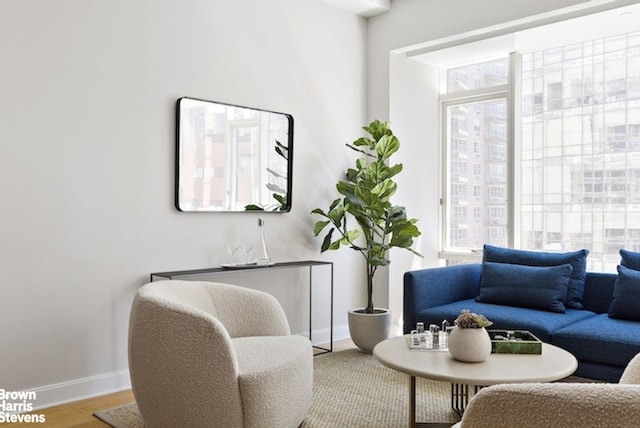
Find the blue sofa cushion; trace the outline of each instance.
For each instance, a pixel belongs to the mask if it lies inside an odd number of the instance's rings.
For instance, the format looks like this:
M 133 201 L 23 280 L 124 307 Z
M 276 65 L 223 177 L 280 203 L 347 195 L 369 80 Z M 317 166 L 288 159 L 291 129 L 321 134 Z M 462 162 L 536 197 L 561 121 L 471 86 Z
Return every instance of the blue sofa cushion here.
M 608 313 L 609 307 L 613 297 L 613 291 L 617 274 L 613 273 L 593 272 L 588 272 L 586 277 L 584 294 L 582 302 L 583 306 L 583 309 L 598 313 Z
M 634 270 L 640 271 L 640 252 L 634 252 L 624 249 L 620 249 L 621 261 L 621 265 Z
M 585 249 L 571 252 L 558 253 L 538 251 L 531 251 L 512 249 L 493 246 L 484 244 L 483 261 L 506 263 L 534 266 L 554 266 L 566 264 L 571 264 L 573 269 L 569 282 L 567 295 L 564 303 L 567 308 L 576 309 L 583 309 L 582 300 L 584 291 L 586 272 L 586 260 L 589 252 Z
M 480 302 L 537 309 L 554 312 L 564 313 L 566 309 L 564 303 L 567 293 L 568 284 L 573 267 L 569 264 L 555 266 L 543 267 L 491 262 L 484 262 L 482 266 L 480 289 L 479 296 L 475 299 Z
M 636 321 L 640 321 L 640 271 L 631 269 L 621 265 L 618 268 L 618 276 L 615 282 L 613 296 L 609 309 L 608 315 L 612 318 L 622 319 Z
M 625 367 L 632 357 L 640 351 L 640 327 L 637 322 L 610 318 L 607 313 L 594 316 L 566 326 L 553 334 L 551 342 L 556 345 L 572 353 L 578 360 Z
M 445 318 L 451 324 L 464 308 L 476 313 L 485 315 L 493 324 L 489 329 L 508 330 L 528 330 L 543 341 L 550 342 L 552 334 L 559 329 L 576 322 L 597 315 L 592 311 L 567 309 L 566 313 L 561 313 L 542 311 L 535 309 L 491 304 L 478 302 L 473 299 L 468 299 L 419 310 L 416 314 L 416 321 L 422 321 L 426 325 L 433 324 L 440 325 Z

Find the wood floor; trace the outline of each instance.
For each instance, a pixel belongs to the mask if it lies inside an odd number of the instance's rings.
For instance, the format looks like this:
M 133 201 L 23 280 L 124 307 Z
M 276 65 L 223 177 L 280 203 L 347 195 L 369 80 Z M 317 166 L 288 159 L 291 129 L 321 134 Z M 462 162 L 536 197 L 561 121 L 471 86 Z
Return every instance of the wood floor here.
M 37 410 L 31 413 L 45 415 L 46 423 L 42 425 L 30 423 L 12 423 L 0 424 L 2 426 L 33 428 L 35 426 L 44 426 L 48 428 L 73 428 L 77 427 L 88 428 L 104 428 L 109 426 L 95 417 L 94 412 L 130 403 L 135 401 L 131 390 L 123 391 L 57 406 L 45 409 Z M 354 348 L 356 347 L 351 340 L 335 341 L 333 347 L 334 352 Z

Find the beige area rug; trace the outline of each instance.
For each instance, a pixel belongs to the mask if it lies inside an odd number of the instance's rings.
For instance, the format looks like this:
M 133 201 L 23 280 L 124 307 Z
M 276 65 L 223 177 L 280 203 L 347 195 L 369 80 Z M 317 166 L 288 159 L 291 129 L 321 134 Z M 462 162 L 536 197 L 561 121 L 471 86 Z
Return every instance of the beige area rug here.
M 313 402 L 302 428 L 326 428 L 347 427 L 388 428 L 408 426 L 409 400 L 409 376 L 383 366 L 370 354 L 365 354 L 355 349 L 325 354 L 314 357 L 314 379 Z M 450 387 L 448 383 L 432 381 L 417 378 L 417 420 L 421 422 L 442 422 L 453 423 L 457 421 L 455 414 L 450 408 Z M 95 413 L 97 417 L 116 428 L 143 428 L 144 424 L 135 403 Z

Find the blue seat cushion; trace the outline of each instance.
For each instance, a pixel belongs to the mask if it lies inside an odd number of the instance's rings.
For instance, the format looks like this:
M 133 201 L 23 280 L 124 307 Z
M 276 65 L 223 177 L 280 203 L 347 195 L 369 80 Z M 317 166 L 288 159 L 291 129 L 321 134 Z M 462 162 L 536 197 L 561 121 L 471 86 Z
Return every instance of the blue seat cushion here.
M 565 307 L 573 309 L 583 309 L 582 300 L 584 292 L 586 273 L 586 262 L 588 250 L 584 249 L 576 251 L 559 253 L 539 251 L 531 251 L 498 247 L 486 244 L 485 243 L 483 251 L 483 261 L 515 264 L 533 266 L 555 266 L 570 263 L 573 269 L 569 282 L 567 295 L 565 301 Z
M 546 312 L 534 309 L 500 305 L 478 302 L 473 299 L 468 299 L 421 310 L 416 315 L 417 321 L 423 321 L 426 325 L 433 324 L 440 325 L 445 318 L 451 325 L 463 308 L 476 313 L 485 315 L 493 324 L 489 329 L 510 330 L 528 330 L 543 341 L 550 342 L 552 334 L 558 330 L 572 323 L 595 316 L 593 311 L 567 309 L 565 313 Z
M 624 366 L 610 365 L 589 362 L 584 360 L 578 362 L 578 369 L 572 374 L 576 376 L 612 383 L 618 383 L 625 368 Z
M 599 314 L 567 326 L 554 333 L 552 337 L 552 343 L 570 352 L 580 360 L 624 367 L 640 350 L 640 326 L 637 322 L 610 318 L 607 314 Z
M 504 263 L 490 262 L 485 261 L 482 265 L 481 281 L 479 295 L 476 299 L 479 302 L 538 309 L 546 311 L 564 313 L 566 309 L 564 304 L 567 294 L 567 289 L 572 269 L 570 264 L 542 267 Z

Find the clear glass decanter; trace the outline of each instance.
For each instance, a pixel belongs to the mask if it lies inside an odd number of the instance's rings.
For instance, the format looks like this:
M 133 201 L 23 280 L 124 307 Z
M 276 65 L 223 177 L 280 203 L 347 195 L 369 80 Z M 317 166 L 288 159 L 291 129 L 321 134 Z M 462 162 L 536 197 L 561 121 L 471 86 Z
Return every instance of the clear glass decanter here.
M 264 221 L 260 218 L 258 218 L 258 238 L 256 243 L 253 248 L 254 250 L 254 254 L 253 261 L 257 264 L 271 264 L 271 258 L 269 254 L 264 234 Z

